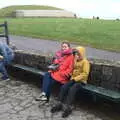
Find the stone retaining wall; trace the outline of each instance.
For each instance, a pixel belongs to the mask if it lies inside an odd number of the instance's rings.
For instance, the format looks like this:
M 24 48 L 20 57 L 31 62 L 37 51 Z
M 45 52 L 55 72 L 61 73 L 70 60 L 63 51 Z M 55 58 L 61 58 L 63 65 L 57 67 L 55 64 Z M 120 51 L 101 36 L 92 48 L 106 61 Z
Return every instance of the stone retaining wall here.
M 120 63 L 118 62 L 99 60 L 94 59 L 90 59 L 91 67 L 91 71 L 89 77 L 89 82 L 90 84 L 94 84 L 94 85 L 103 87 L 109 89 L 117 91 L 120 91 Z M 47 71 L 47 66 L 51 63 L 52 57 L 52 56 L 41 54 L 31 53 L 17 50 L 15 53 L 15 58 L 14 62 L 18 64 L 20 64 L 33 67 L 44 71 Z
M 76 17 L 74 13 L 68 11 L 62 10 L 16 10 L 13 14 L 15 15 L 12 15 L 19 18 L 20 17 L 56 17 L 61 18 L 59 17 L 70 18 L 75 18 Z

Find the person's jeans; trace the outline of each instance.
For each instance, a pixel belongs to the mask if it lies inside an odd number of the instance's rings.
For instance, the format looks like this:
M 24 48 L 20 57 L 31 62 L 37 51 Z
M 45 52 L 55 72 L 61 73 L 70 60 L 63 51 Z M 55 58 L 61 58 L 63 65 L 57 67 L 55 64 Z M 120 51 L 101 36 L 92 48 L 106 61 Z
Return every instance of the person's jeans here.
M 71 80 L 72 81 L 70 81 L 67 83 L 61 86 L 60 92 L 58 98 L 61 102 L 65 102 L 63 101 L 65 100 L 67 95 L 68 95 L 69 90 L 71 87 L 71 85 L 72 87 L 75 82 Z
M 76 97 L 76 93 L 80 90 L 83 85 L 86 85 L 81 83 L 77 82 L 79 83 L 75 82 L 77 83 L 73 84 L 69 90 L 66 100 L 66 104 L 69 105 L 70 105 L 74 102 Z
M 49 98 L 51 93 L 52 85 L 58 82 L 52 78 L 50 73 L 49 72 L 45 72 L 47 73 L 44 75 L 42 86 L 42 92 L 45 92 L 46 95 L 49 100 Z
M 74 102 L 77 91 L 79 91 L 81 89 L 82 83 L 77 82 L 73 81 L 69 81 L 69 82 L 63 85 L 62 85 L 59 95 L 58 99 L 59 97 L 59 102 L 60 100 L 63 104 L 64 101 L 67 105 L 70 105 Z
M 8 75 L 7 71 L 5 67 L 5 63 L 2 61 L 0 61 L 0 72 L 4 75 L 1 77 L 6 77 L 7 79 Z
M 4 64 L 7 65 L 11 64 L 11 62 L 12 62 L 14 58 L 14 54 L 13 54 L 6 56 L 6 57 L 4 61 Z
M 3 77 L 7 78 L 8 76 L 7 69 L 6 71 L 6 66 L 11 63 L 14 57 L 13 55 L 10 56 L 6 58 L 8 59 L 4 60 L 1 60 L 0 63 L 0 71 L 3 75 Z

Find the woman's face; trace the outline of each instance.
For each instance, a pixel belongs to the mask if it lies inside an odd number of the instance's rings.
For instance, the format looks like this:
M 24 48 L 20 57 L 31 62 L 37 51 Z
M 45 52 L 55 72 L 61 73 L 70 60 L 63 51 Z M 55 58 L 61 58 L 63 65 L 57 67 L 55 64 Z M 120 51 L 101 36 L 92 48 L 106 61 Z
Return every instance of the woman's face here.
M 77 61 L 82 60 L 82 55 L 81 57 L 80 53 L 76 53 L 78 54 L 75 54 L 75 58 Z
M 70 48 L 67 44 L 63 43 L 65 44 L 62 44 L 61 48 L 64 52 L 64 50 L 68 50 Z

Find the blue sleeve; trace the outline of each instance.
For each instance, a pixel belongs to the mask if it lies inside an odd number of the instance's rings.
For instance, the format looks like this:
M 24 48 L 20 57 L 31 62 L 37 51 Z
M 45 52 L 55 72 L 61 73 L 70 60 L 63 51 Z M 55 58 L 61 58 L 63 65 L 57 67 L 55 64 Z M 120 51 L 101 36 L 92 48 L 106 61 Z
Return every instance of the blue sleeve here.
M 0 46 L 1 52 L 4 58 L 8 57 L 7 56 L 7 52 L 6 52 L 4 44 L 0 44 Z
M 9 56 L 10 55 L 14 54 L 13 53 L 12 49 L 11 48 L 10 49 L 8 45 L 4 44 L 0 44 L 0 48 L 3 56 L 4 57 L 4 61 L 7 62 L 8 62 Z

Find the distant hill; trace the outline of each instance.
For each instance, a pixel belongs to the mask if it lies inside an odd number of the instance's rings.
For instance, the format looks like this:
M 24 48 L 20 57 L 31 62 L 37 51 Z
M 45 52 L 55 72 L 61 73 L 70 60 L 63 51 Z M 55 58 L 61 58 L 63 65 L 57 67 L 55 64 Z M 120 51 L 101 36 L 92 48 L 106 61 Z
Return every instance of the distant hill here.
M 10 6 L 0 9 L 0 18 L 7 17 L 12 17 L 12 13 L 16 10 L 62 10 L 60 8 L 50 7 L 52 6 L 47 6 L 33 5 L 23 5 L 19 6 Z

